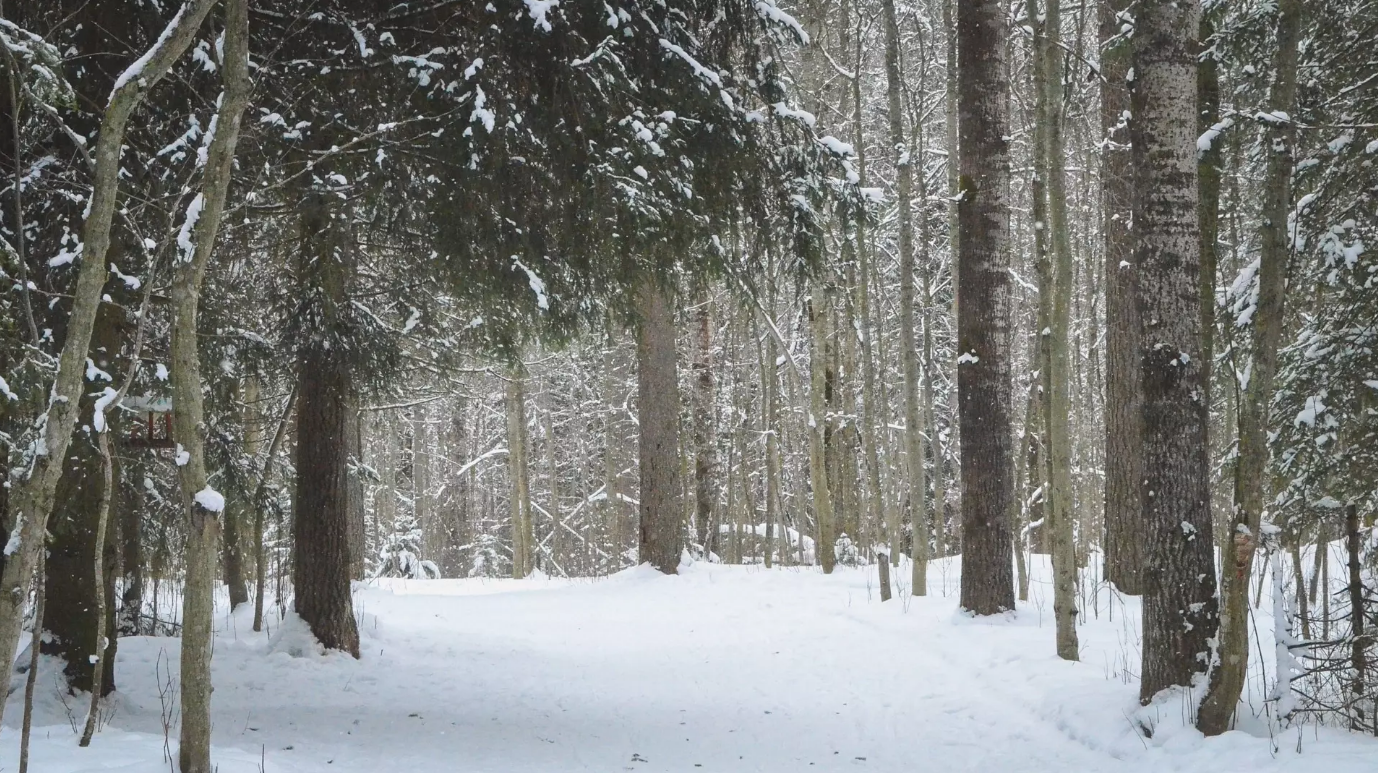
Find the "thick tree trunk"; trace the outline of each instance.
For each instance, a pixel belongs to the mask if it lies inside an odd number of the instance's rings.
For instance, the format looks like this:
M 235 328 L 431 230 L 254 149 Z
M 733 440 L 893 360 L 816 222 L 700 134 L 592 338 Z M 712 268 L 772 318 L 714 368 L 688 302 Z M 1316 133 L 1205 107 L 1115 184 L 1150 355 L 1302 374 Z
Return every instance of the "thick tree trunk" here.
M 1102 50 L 1101 119 L 1102 238 L 1105 261 L 1106 316 L 1105 498 L 1104 503 L 1105 575 L 1123 594 L 1142 594 L 1143 543 L 1141 522 L 1142 438 L 1142 386 L 1139 376 L 1138 352 L 1140 329 L 1137 302 L 1137 271 L 1133 265 L 1133 245 L 1130 221 L 1133 176 L 1126 115 L 1130 105 L 1127 81 L 1131 45 L 1119 35 L 1129 0 L 1115 0 L 1099 4 L 1099 31 Z
M 293 577 L 296 611 L 325 648 L 343 650 L 357 657 L 359 642 L 351 599 L 348 534 L 348 409 L 352 387 L 350 369 L 337 351 L 309 348 L 302 353 L 299 365 L 300 390 L 297 414 L 296 474 L 296 512 L 293 521 L 293 537 L 296 548 Z
M 1291 253 L 1289 222 L 1295 129 L 1291 120 L 1271 123 L 1264 146 L 1269 148 L 1261 223 L 1259 267 L 1257 273 L 1257 298 L 1253 310 L 1247 376 L 1240 377 L 1245 393 L 1240 404 L 1238 454 L 1235 467 L 1234 514 L 1231 542 L 1223 546 L 1219 658 L 1198 717 L 1198 728 L 1207 735 L 1217 735 L 1227 730 L 1247 678 L 1248 632 L 1247 584 L 1258 543 L 1264 507 L 1267 476 L 1269 418 L 1282 331 L 1287 268 Z M 1301 28 L 1302 0 L 1279 0 L 1273 82 L 1269 109 L 1292 116 L 1296 104 L 1298 43 Z
M 529 485 L 529 452 L 525 402 L 524 368 L 518 364 L 510 370 L 506 384 L 506 398 L 510 510 L 512 538 L 512 577 L 517 580 L 527 577 L 534 570 L 534 538 Z
M 668 574 L 677 573 L 681 552 L 681 498 L 679 432 L 680 399 L 678 391 L 673 299 L 667 289 L 646 277 L 636 292 L 639 323 L 637 344 L 640 470 L 640 534 L 639 559 Z
M 151 88 L 159 82 L 190 44 L 215 0 L 187 0 L 147 55 L 140 59 L 139 77 L 120 78 L 105 109 L 92 157 L 94 162 L 92 190 L 81 235 L 83 249 L 66 334 L 58 364 L 42 440 L 48 454 L 36 458 L 29 475 L 14 484 L 8 495 L 10 541 L 18 545 L 4 563 L 0 579 L 0 673 L 10 673 L 21 629 L 27 588 L 43 544 L 58 482 L 78 416 L 85 367 L 91 336 L 108 272 L 105 258 L 110 242 L 110 227 L 118 201 L 119 157 L 128 120 Z M 0 694 L 0 718 L 8 694 Z
M 249 601 L 243 554 L 244 544 L 244 524 L 249 513 L 248 504 L 240 500 L 228 505 L 225 516 L 222 557 L 224 583 L 227 589 L 231 609 L 235 609 Z
M 1154 0 L 1139 3 L 1135 26 L 1132 95 L 1132 159 L 1135 172 L 1134 203 L 1135 269 L 1138 273 L 1138 309 L 1144 328 L 1139 346 L 1144 404 L 1143 538 L 1145 545 L 1143 649 L 1140 698 L 1146 703 L 1164 688 L 1189 685 L 1210 660 L 1210 645 L 1218 626 L 1206 437 L 1207 407 L 1201 400 L 1199 286 L 1195 112 L 1198 4 Z
M 97 581 L 95 573 L 99 511 L 105 489 L 102 482 L 103 462 L 88 422 L 88 430 L 80 434 L 69 447 L 65 469 L 56 493 L 44 577 L 48 612 L 45 625 L 48 635 L 41 648 L 44 654 L 61 657 L 68 688 L 75 691 L 91 691 L 95 646 L 100 631 L 110 637 L 105 654 L 108 663 L 114 661 L 116 640 L 113 634 L 113 614 L 103 621 L 96 604 L 98 593 L 105 598 L 105 611 L 113 612 L 113 585 Z M 113 355 L 119 353 L 125 339 L 121 332 L 123 312 L 111 304 L 102 304 L 93 338 L 94 363 L 103 371 L 112 375 L 122 369 Z M 106 696 L 115 689 L 113 667 L 104 672 L 100 692 Z M 82 400 L 83 415 L 90 416 L 96 402 L 94 394 L 86 394 Z M 109 383 L 91 383 L 86 391 L 96 393 Z
M 1214 347 L 1216 320 L 1216 285 L 1220 213 L 1222 140 L 1217 138 L 1208 149 L 1202 150 L 1198 147 L 1198 206 L 1199 238 L 1201 254 L 1199 299 L 1202 330 L 1202 359 L 1204 400 L 1208 406 L 1212 406 Z M 1220 98 L 1219 67 L 1217 56 L 1213 53 L 1199 58 L 1197 85 L 1198 96 L 1197 121 L 1198 136 L 1204 134 L 1214 126 L 1219 118 Z M 1199 42 L 1202 47 L 1210 46 L 1214 30 L 1214 18 L 1225 10 L 1224 4 L 1216 4 L 1201 13 Z
M 353 375 L 347 352 L 335 339 L 334 329 L 341 324 L 354 270 L 354 252 L 348 212 L 330 212 L 323 193 L 310 191 L 301 203 L 301 279 L 308 284 L 322 328 L 298 352 L 296 474 L 293 523 L 295 609 L 322 645 L 358 656 L 359 638 L 352 607 L 350 580 L 348 475 L 350 411 L 354 398 Z
M 971 0 L 958 4 L 960 151 L 958 364 L 961 463 L 963 564 L 960 606 L 980 616 L 1014 609 L 1010 505 L 1013 491 L 1011 417 L 1011 298 L 1009 214 L 1009 95 L 1005 48 L 1008 27 L 1004 5 L 990 0 Z

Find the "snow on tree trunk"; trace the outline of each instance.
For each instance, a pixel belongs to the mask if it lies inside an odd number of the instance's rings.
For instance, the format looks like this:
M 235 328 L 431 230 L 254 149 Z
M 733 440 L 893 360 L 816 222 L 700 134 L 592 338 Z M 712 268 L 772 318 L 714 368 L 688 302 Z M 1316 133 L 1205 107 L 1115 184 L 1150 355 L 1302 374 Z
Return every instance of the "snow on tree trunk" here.
M 194 225 L 194 250 L 177 256 L 171 291 L 172 320 L 170 353 L 173 402 L 173 434 L 178 443 L 178 476 L 189 511 L 182 618 L 180 669 L 181 727 L 179 737 L 179 766 L 181 773 L 212 773 L 210 746 L 211 658 L 215 580 L 224 498 L 209 486 L 205 457 L 206 424 L 204 418 L 198 327 L 198 310 L 202 284 L 217 237 L 230 182 L 242 115 L 249 99 L 249 39 L 248 0 L 226 0 L 225 11 L 223 91 L 206 155 L 204 177 L 199 198 L 203 203 Z
M 1206 438 L 1207 406 L 1201 401 L 1200 320 L 1198 309 L 1199 255 L 1197 214 L 1195 113 L 1197 4 L 1156 0 L 1138 5 L 1133 42 L 1132 121 L 1132 157 L 1135 174 L 1133 222 L 1138 283 L 1138 309 L 1143 328 L 1139 351 L 1143 389 L 1144 473 L 1142 495 L 1145 552 L 1143 645 L 1140 698 L 1145 704 L 1166 687 L 1190 687 L 1207 665 L 1217 622 Z
M 0 673 L 10 673 L 20 634 L 28 584 L 36 566 L 68 448 L 77 421 L 85 367 L 92 332 L 108 271 L 105 257 L 110 244 L 110 228 L 119 195 L 120 154 L 128 121 L 138 106 L 187 49 L 215 0 L 186 0 L 152 47 L 120 76 L 104 110 L 92 158 L 94 164 L 91 194 L 81 233 L 82 255 L 64 339 L 41 437 L 29 473 L 14 482 L 8 499 L 10 538 L 0 582 Z M 0 695 L 1 718 L 7 695 Z
M 961 462 L 963 567 L 960 606 L 980 616 L 1014 609 L 1011 522 L 1012 475 L 1011 384 L 1012 315 L 1009 180 L 1010 168 L 1009 91 L 1005 50 L 1008 27 L 1004 6 L 991 0 L 971 0 L 957 5 L 960 136 L 959 241 L 958 378 Z
M 1245 368 L 1237 379 L 1245 388 L 1238 407 L 1239 434 L 1234 486 L 1234 510 L 1229 542 L 1221 546 L 1224 553 L 1221 590 L 1219 661 L 1212 673 L 1210 689 L 1202 704 L 1197 727 L 1208 736 L 1227 731 L 1245 683 L 1249 650 L 1247 585 L 1260 537 L 1267 481 L 1268 427 L 1283 324 L 1284 296 L 1291 251 L 1291 182 L 1295 128 L 1291 120 L 1268 122 L 1263 146 L 1268 148 L 1260 232 L 1260 254 L 1253 302 L 1241 310 L 1235 327 L 1249 326 L 1250 338 Z M 1301 27 L 1302 1 L 1282 0 L 1278 4 L 1273 84 L 1269 100 L 1270 111 L 1292 114 L 1296 106 L 1298 42 Z

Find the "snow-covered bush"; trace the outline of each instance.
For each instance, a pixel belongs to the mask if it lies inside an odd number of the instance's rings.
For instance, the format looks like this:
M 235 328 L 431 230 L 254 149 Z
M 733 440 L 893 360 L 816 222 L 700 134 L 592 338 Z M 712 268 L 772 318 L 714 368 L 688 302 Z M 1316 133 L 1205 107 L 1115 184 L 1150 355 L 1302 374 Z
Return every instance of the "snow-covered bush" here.
M 379 554 L 378 568 L 375 577 L 396 577 L 414 579 L 439 579 L 440 570 L 434 562 L 421 559 L 422 532 L 419 524 L 411 513 L 405 513 L 398 517 L 393 533 L 386 538 Z

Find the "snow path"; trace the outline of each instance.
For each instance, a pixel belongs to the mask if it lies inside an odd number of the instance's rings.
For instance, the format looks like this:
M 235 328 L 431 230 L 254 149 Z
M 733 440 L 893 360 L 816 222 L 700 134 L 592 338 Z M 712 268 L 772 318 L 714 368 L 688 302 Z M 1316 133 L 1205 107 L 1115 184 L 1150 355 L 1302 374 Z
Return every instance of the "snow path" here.
M 1378 769 L 1378 741 L 1330 730 L 1304 732 L 1284 731 L 1277 742 L 1238 731 L 1208 742 L 1183 724 L 1180 699 L 1144 711 L 1158 729 L 1150 740 L 1133 731 L 1138 686 L 1114 665 L 1137 660 L 1136 608 L 1097 599 L 1098 616 L 1082 627 L 1083 663 L 1064 663 L 1054 657 L 1049 601 L 1036 583 L 1033 600 L 1009 618 L 975 621 L 956 612 L 956 561 L 930 571 L 931 597 L 878 603 L 873 572 L 845 569 L 828 578 L 813 570 L 694 565 L 679 577 L 662 577 L 643 567 L 601 581 L 393 581 L 359 591 L 355 604 L 364 624 L 362 660 L 319 654 L 291 617 L 268 636 L 250 634 L 247 616 L 221 614 L 214 660 L 215 759 L 221 772 L 334 773 L 401 771 L 766 771 L 845 770 L 900 771 L 1370 771 Z M 51 668 L 42 673 L 33 770 L 42 773 L 165 771 L 158 678 L 177 657 L 177 640 L 146 637 L 122 641 L 116 675 L 121 689 L 113 721 L 88 750 L 76 749 Z M 15 770 L 17 701 L 0 744 L 0 770 Z M 79 720 L 84 699 L 66 698 Z

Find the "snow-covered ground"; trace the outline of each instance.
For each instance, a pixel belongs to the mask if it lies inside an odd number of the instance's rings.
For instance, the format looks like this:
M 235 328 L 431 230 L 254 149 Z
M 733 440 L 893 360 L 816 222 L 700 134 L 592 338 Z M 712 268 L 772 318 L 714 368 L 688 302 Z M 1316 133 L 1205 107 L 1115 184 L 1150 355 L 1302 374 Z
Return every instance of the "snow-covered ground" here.
M 267 634 L 252 634 L 246 615 L 220 615 L 214 662 L 215 759 L 221 773 L 309 773 L 637 771 L 1058 771 L 1297 771 L 1337 773 L 1378 771 L 1378 740 L 1314 726 L 1270 731 L 1265 719 L 1211 741 L 1190 729 L 1180 696 L 1142 710 L 1137 706 L 1138 604 L 1103 593 L 1087 602 L 1080 664 L 1055 658 L 1046 565 L 1037 564 L 1031 601 L 1007 618 L 977 621 L 957 613 L 957 560 L 932 567 L 929 598 L 880 602 L 873 567 L 823 575 L 815 569 L 694 565 L 672 578 L 641 567 L 599 581 L 485 580 L 393 581 L 364 588 L 355 597 L 363 635 L 362 659 L 320 654 L 291 618 Z M 177 639 L 143 637 L 121 641 L 113 715 L 90 749 L 78 749 L 72 727 L 84 712 L 84 698 L 61 697 L 51 665 L 41 673 L 32 770 L 42 773 L 169 771 L 164 751 L 175 751 L 176 727 L 165 742 L 164 723 L 178 656 Z M 16 770 L 20 702 L 13 695 L 0 738 L 0 771 Z M 1268 686 L 1262 675 L 1249 686 L 1257 703 Z M 1150 739 L 1135 727 L 1154 725 Z

